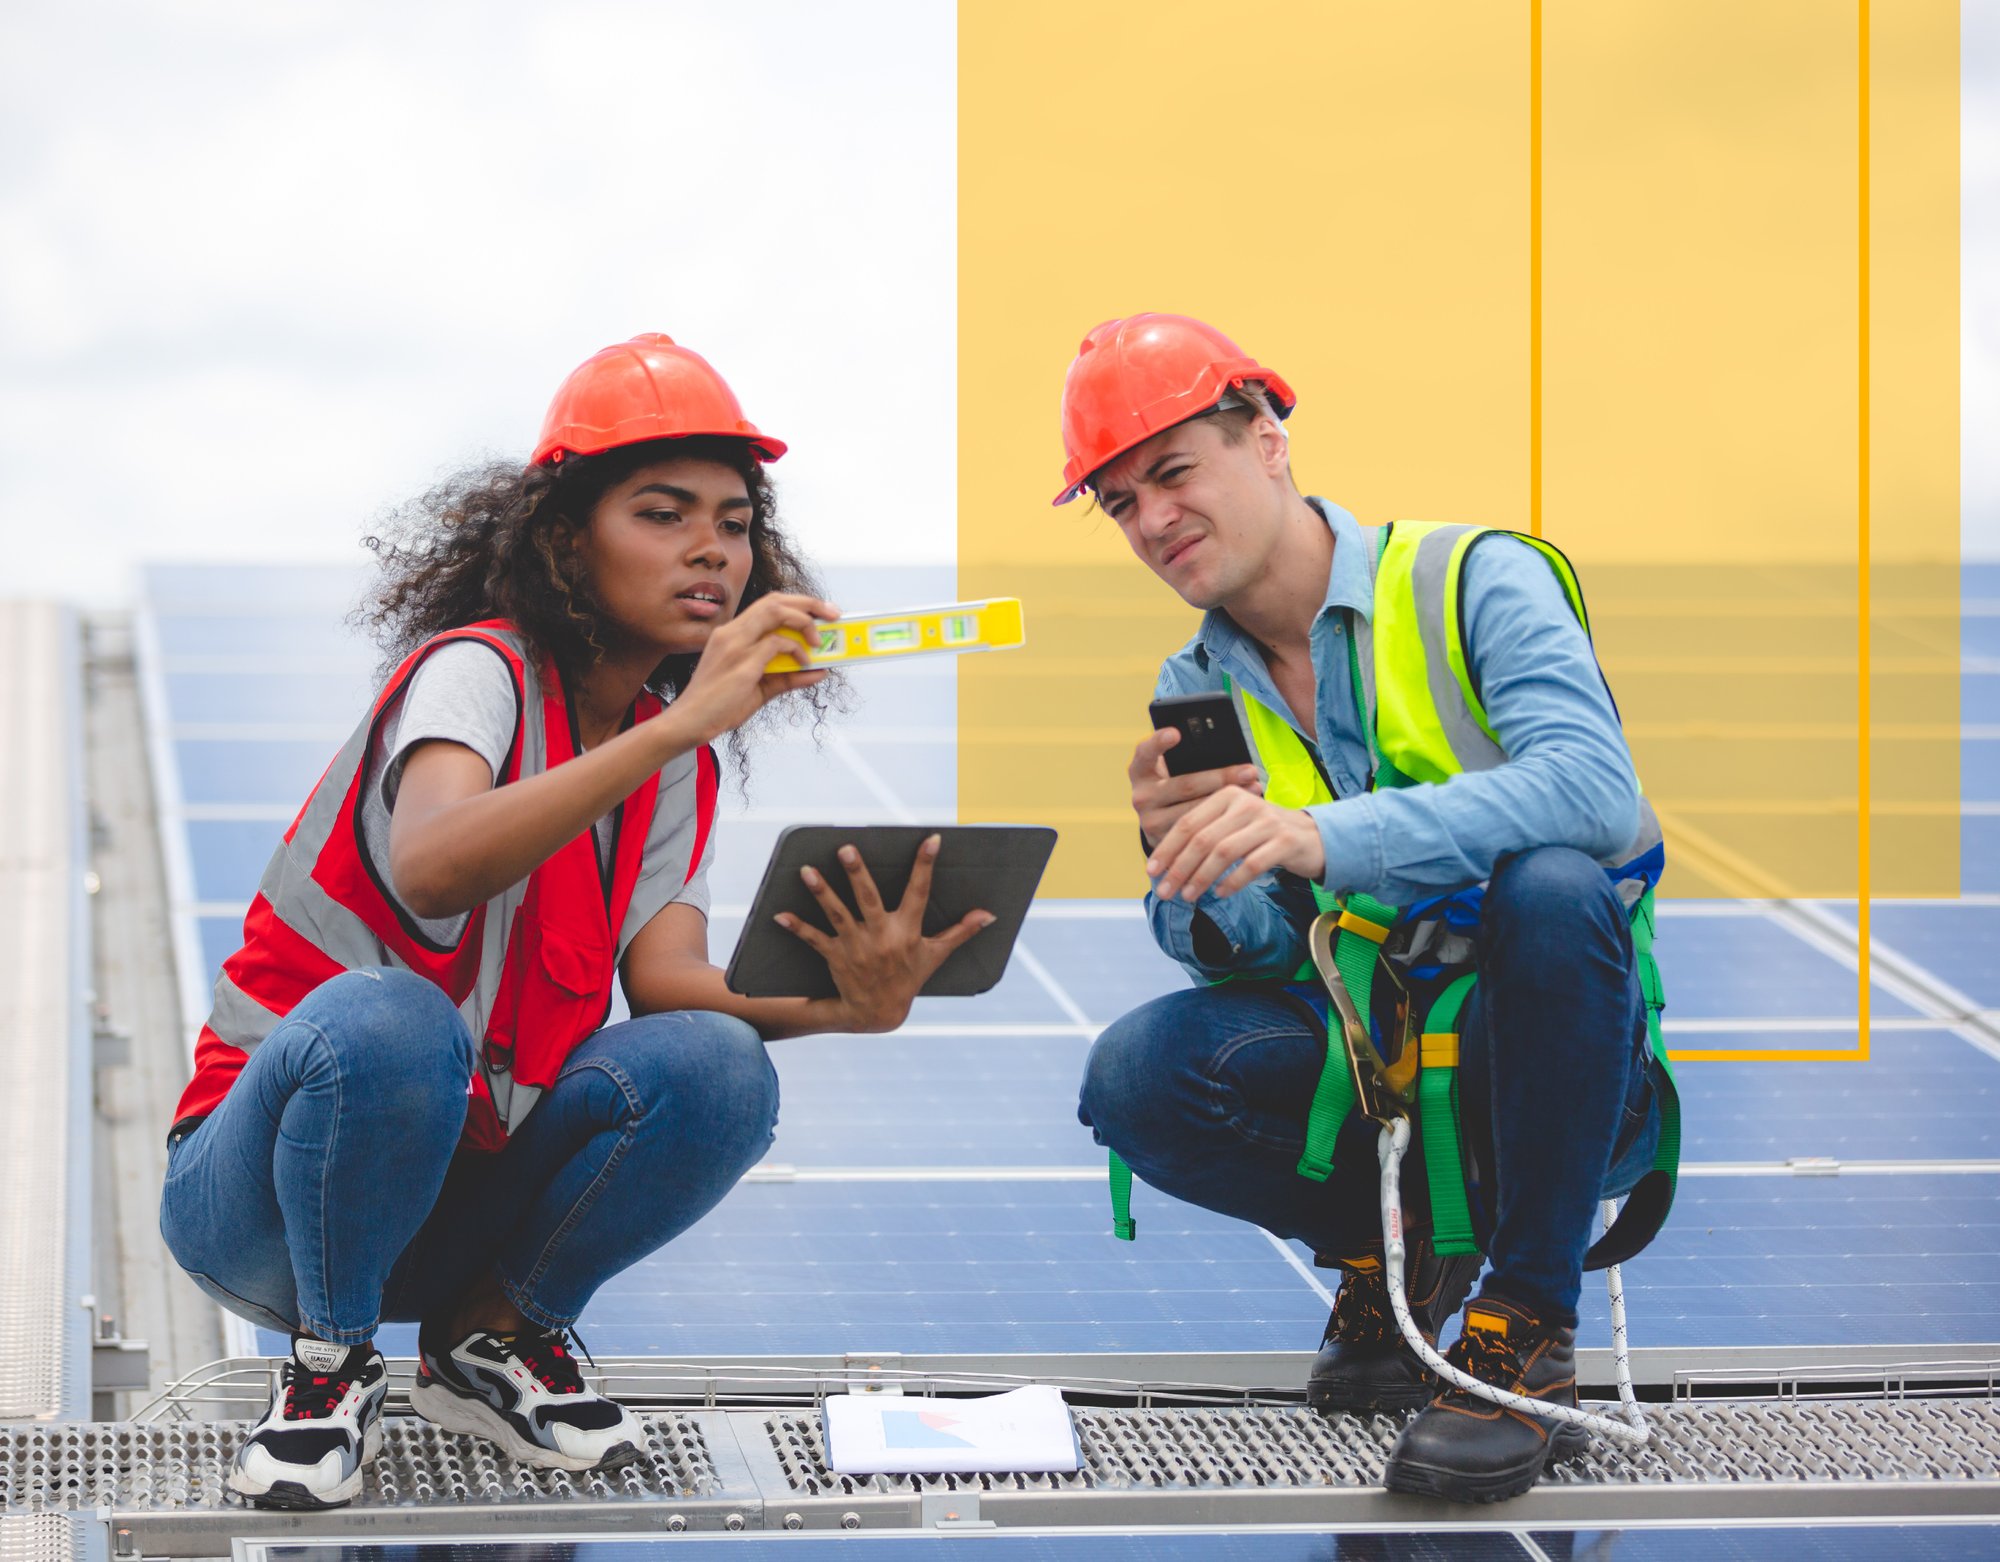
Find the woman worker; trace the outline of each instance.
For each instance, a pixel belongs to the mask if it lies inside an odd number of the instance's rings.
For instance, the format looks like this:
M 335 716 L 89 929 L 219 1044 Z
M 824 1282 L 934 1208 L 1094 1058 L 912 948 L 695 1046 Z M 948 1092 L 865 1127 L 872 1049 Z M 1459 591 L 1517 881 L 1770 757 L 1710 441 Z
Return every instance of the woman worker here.
M 172 1132 L 160 1223 L 173 1257 L 225 1308 L 294 1337 L 268 1409 L 239 1451 L 228 1484 L 260 1506 L 318 1509 L 351 1500 L 378 1445 L 386 1372 L 371 1340 L 381 1319 L 418 1321 L 421 1359 L 412 1407 L 438 1426 L 486 1437 L 530 1465 L 582 1471 L 641 1457 L 646 1439 L 632 1414 L 585 1383 L 564 1340 L 597 1288 L 692 1225 L 764 1154 L 773 1137 L 779 1089 L 763 1043 L 808 1032 L 892 1030 L 931 971 L 992 919 L 975 911 L 934 938 L 920 935 L 936 838 L 922 850 L 901 908 L 886 910 L 856 855 L 843 853 L 861 912 L 850 917 L 824 881 L 808 876 L 835 936 L 799 929 L 829 960 L 839 997 L 754 1001 L 733 994 L 707 956 L 705 869 L 712 847 L 718 768 L 709 744 L 784 695 L 819 701 L 823 671 L 764 672 L 838 610 L 819 599 L 778 523 L 765 466 L 786 448 L 750 423 L 722 378 L 695 353 L 653 334 L 599 352 L 559 389 L 529 466 L 477 469 L 424 496 L 399 543 L 371 539 L 385 571 L 370 616 L 399 662 L 275 852 L 217 988 Z M 616 970 L 636 1018 L 606 1028 Z

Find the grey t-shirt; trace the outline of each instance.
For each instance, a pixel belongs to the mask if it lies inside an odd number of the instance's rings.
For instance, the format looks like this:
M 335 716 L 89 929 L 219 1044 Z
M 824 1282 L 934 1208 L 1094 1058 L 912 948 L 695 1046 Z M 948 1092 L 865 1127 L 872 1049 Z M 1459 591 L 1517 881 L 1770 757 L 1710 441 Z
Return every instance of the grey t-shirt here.
M 514 736 L 517 700 L 511 675 L 504 661 L 488 645 L 455 640 L 428 654 L 382 721 L 369 757 L 362 797 L 361 835 L 374 872 L 399 911 L 433 943 L 453 946 L 463 934 L 470 914 L 444 919 L 420 919 L 396 898 L 388 872 L 390 820 L 405 763 L 416 743 L 437 739 L 457 742 L 481 755 L 494 777 L 502 771 Z M 642 855 L 639 877 L 617 942 L 620 956 L 640 929 L 668 904 L 687 904 L 706 915 L 710 905 L 706 877 L 715 846 L 712 828 L 692 877 L 687 871 L 696 833 L 696 756 L 690 752 L 663 766 L 652 823 Z M 615 815 L 607 815 L 593 827 L 600 861 L 609 864 Z

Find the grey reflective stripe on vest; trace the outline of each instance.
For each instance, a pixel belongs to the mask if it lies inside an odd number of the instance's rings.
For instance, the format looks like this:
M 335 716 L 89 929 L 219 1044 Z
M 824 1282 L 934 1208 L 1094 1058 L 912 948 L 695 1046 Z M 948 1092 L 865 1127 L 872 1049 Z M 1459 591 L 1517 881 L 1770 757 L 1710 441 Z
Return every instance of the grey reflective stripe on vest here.
M 1420 539 L 1411 575 L 1426 668 L 1427 685 L 1451 749 L 1464 771 L 1489 770 L 1507 762 L 1508 756 L 1479 725 L 1450 666 L 1446 607 L 1449 562 L 1460 538 L 1481 528 L 1454 525 L 1437 528 Z M 1472 961 L 1474 947 L 1471 938 L 1446 926 L 1440 918 L 1407 925 L 1391 958 L 1404 967 L 1435 964 L 1453 966 Z M 1638 827 L 1630 844 L 1596 861 L 1615 873 L 1663 843 L 1660 825 L 1650 800 L 1640 794 Z M 1628 912 L 1648 887 L 1642 879 L 1621 876 L 1613 886 Z M 1372 673 L 1372 657 L 1357 636 L 1357 645 L 1364 653 L 1363 665 Z M 1368 690 L 1372 723 L 1373 687 Z
M 335 758 L 298 819 L 290 841 L 279 844 L 260 882 L 259 891 L 277 918 L 344 968 L 408 967 L 357 914 L 336 901 L 311 875 L 339 823 L 344 802 L 367 758 L 377 720 L 372 706 Z M 475 1043 L 483 1039 L 498 992 L 511 925 L 527 889 L 525 879 L 487 903 L 476 983 L 459 1010 Z M 282 1020 L 239 988 L 225 973 L 218 976 L 209 1027 L 219 1039 L 248 1053 Z M 546 765 L 546 744 L 541 719 L 541 693 L 532 656 L 518 636 L 486 629 L 482 635 L 505 644 L 523 659 L 526 675 L 521 724 L 519 776 L 539 775 Z M 487 1068 L 484 1047 L 476 1047 L 500 1120 L 510 1133 L 539 1099 L 539 1089 L 516 1086 L 508 1074 Z
M 239 988 L 225 973 L 219 975 L 214 988 L 214 1002 L 207 1025 L 218 1037 L 247 1053 L 253 1050 L 282 1019 Z
M 1411 577 L 1425 661 L 1427 686 L 1449 744 L 1462 771 L 1471 772 L 1496 768 L 1508 759 L 1504 751 L 1486 733 L 1473 714 L 1450 664 L 1450 638 L 1446 617 L 1446 594 L 1450 559 L 1461 538 L 1480 528 L 1465 526 L 1442 526 L 1422 537 L 1417 546 Z

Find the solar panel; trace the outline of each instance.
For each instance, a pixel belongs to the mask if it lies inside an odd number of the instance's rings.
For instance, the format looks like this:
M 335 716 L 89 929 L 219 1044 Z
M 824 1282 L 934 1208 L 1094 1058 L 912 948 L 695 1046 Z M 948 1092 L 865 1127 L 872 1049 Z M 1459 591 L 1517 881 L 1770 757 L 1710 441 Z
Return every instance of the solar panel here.
M 895 1036 L 806 1038 L 773 1046 L 785 1093 L 777 1143 L 766 1166 L 688 1234 L 606 1286 L 580 1324 L 593 1349 L 616 1355 L 1308 1350 L 1317 1340 L 1327 1299 L 1297 1246 L 1142 1189 L 1138 1244 L 1111 1241 L 1099 1152 L 1075 1118 L 1075 1085 L 1095 1028 L 1186 979 L 1156 948 L 1131 904 L 1059 903 L 1038 907 L 1005 981 L 978 1001 L 923 999 Z M 1953 1344 L 1990 1340 L 2000 1307 L 2000 1226 L 1994 1172 L 1939 1169 L 1939 1160 L 1999 1161 L 2000 1062 L 1951 1031 L 1952 1017 L 1878 987 L 1871 1062 L 1690 1064 L 1682 1069 L 1690 1174 L 1667 1232 L 1626 1274 L 1635 1344 Z M 148 647 L 169 843 L 197 1018 L 272 845 L 367 700 L 373 653 L 339 625 L 355 580 L 294 569 L 148 572 Z M 952 818 L 956 799 L 955 669 L 915 663 L 854 673 L 855 710 L 820 735 L 785 728 L 756 746 L 747 795 L 726 787 L 714 871 L 710 955 L 726 959 L 775 835 L 790 821 Z M 1813 1049 L 1858 1047 L 1853 973 L 1823 947 L 1751 906 L 1668 903 L 1660 931 L 1676 1046 Z M 1990 1007 L 2000 1002 L 1986 951 L 2000 945 L 2000 908 L 1944 904 L 1876 908 L 1877 937 Z M 834 594 L 854 610 L 951 597 L 951 572 L 873 570 L 832 581 Z M 2000 892 L 2000 817 L 1964 819 L 1966 892 Z M 2000 677 L 1968 672 L 1966 722 L 2000 722 Z M 1898 1163 L 1863 1178 L 1768 1175 L 1799 1160 Z M 1968 796 L 1989 784 L 2000 745 L 1967 741 Z M 1585 1344 L 1604 1338 L 1601 1294 L 1585 1286 Z M 1987 645 L 1992 619 L 1968 616 L 1968 654 Z M 410 1329 L 387 1328 L 384 1349 L 408 1353 Z

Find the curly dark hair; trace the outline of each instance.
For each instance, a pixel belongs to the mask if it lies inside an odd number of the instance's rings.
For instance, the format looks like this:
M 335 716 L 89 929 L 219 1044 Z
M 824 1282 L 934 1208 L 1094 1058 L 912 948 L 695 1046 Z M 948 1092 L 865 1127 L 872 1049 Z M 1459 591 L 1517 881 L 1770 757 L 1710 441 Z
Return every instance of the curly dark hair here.
M 392 512 L 364 545 L 377 555 L 382 576 L 350 617 L 383 647 L 383 678 L 414 648 L 439 632 L 487 619 L 506 618 L 553 661 L 567 684 L 602 658 L 608 619 L 572 554 L 556 546 L 557 527 L 585 528 L 601 496 L 645 466 L 667 459 L 712 459 L 744 477 L 752 504 L 752 566 L 739 610 L 772 591 L 824 595 L 817 577 L 783 530 L 769 477 L 740 438 L 692 437 L 636 443 L 550 467 L 494 462 L 462 470 Z M 739 777 L 747 774 L 747 734 L 785 716 L 797 724 L 809 713 L 817 736 L 830 712 L 844 708 L 844 685 L 837 671 L 820 683 L 774 702 L 729 736 L 728 748 Z M 686 686 L 699 658 L 694 653 L 664 657 L 647 680 L 666 699 Z

